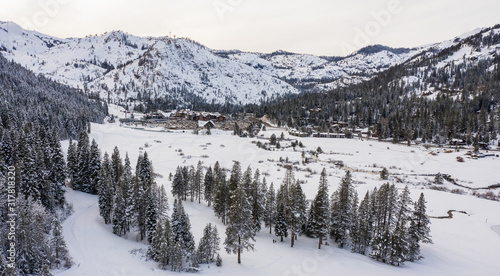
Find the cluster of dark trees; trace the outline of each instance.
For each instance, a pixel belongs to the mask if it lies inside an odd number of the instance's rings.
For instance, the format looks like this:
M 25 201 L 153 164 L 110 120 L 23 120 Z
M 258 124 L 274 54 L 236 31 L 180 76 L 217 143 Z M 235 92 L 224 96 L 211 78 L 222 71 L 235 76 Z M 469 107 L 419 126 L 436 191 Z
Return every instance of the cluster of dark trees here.
M 39 274 L 50 269 L 66 267 L 71 267 L 72 263 L 63 238 L 60 217 L 64 218 L 71 210 L 65 200 L 65 174 L 66 166 L 56 128 L 48 129 L 36 124 L 26 123 L 19 129 L 5 130 L 0 133 L 0 233 L 1 238 L 0 249 L 0 273 L 4 275 Z M 12 248 L 16 248 L 14 253 L 7 251 Z M 12 180 L 16 185 L 7 186 Z M 11 246 L 11 242 L 15 242 L 15 246 Z
M 1 238 L 0 249 L 0 275 L 50 275 L 50 270 L 73 265 L 62 235 L 61 221 L 71 212 L 71 208 L 65 201 L 66 164 L 60 142 L 60 138 L 75 137 L 80 133 L 90 131 L 90 122 L 102 122 L 107 113 L 106 106 L 90 100 L 78 90 L 54 82 L 42 76 L 38 76 L 18 64 L 8 61 L 0 54 L 0 131 L 0 234 Z M 16 185 L 7 185 L 13 181 Z M 7 250 L 15 248 L 15 252 Z M 13 241 L 16 246 L 10 246 Z
M 469 60 L 464 59 L 460 64 L 446 63 L 446 59 L 462 47 L 471 47 L 478 49 L 500 43 L 499 34 L 486 29 L 454 46 L 432 55 L 425 53 L 403 64 L 392 67 L 369 81 L 335 89 L 325 93 L 305 93 L 287 100 L 279 100 L 272 103 L 266 103 L 255 109 L 258 116 L 269 115 L 283 125 L 287 125 L 305 131 L 312 131 L 308 127 L 313 126 L 319 131 L 333 131 L 332 122 L 341 121 L 349 123 L 349 128 L 363 128 L 368 127 L 381 139 L 393 138 L 394 142 L 421 139 L 425 142 L 443 143 L 454 138 L 464 139 L 468 144 L 490 141 L 496 139 L 500 127 L 499 123 L 500 111 L 500 55 L 494 54 L 491 58 L 479 61 L 473 59 Z M 420 96 L 419 92 L 432 91 L 440 91 L 436 97 Z M 415 82 L 405 82 L 404 79 L 417 78 Z M 444 61 L 445 66 L 438 65 Z
M 227 227 L 225 245 L 228 253 L 238 254 L 238 262 L 241 262 L 241 250 L 253 250 L 254 235 L 261 230 L 262 224 L 282 240 L 289 235 L 292 248 L 298 236 L 303 234 L 309 237 L 319 238 L 319 249 L 328 236 L 341 248 L 346 247 L 357 253 L 370 256 L 377 260 L 395 265 L 420 259 L 420 242 L 431 242 L 430 236 L 429 221 L 425 213 L 425 200 L 422 193 L 417 202 L 413 203 L 410 197 L 408 186 L 399 194 L 395 186 L 387 183 L 367 193 L 360 204 L 349 171 L 345 175 L 337 191 L 329 195 L 325 169 L 322 171 L 317 195 L 309 205 L 299 181 L 295 179 L 291 168 L 288 168 L 280 188 L 276 192 L 272 182 L 268 188 L 265 177 L 261 179 L 258 169 L 254 174 L 249 166 L 243 173 L 239 163 L 235 162 L 228 177 L 229 170 L 221 168 L 218 161 L 213 167 L 209 166 L 204 173 L 200 162 L 196 168 L 178 166 L 172 182 L 172 194 L 181 200 L 199 201 L 203 198 Z
M 99 149 L 93 140 L 90 146 L 88 136 L 82 132 L 79 137 L 77 145 L 70 143 L 68 151 L 68 169 L 73 189 L 98 195 L 99 211 L 106 224 L 112 224 L 113 233 L 120 236 L 126 235 L 130 232 L 137 233 L 137 239 L 142 240 L 146 239 L 149 245 L 147 256 L 160 264 L 160 268 L 175 271 L 181 271 L 192 268 L 203 262 L 216 262 L 219 266 L 223 262 L 218 254 L 220 238 L 215 226 L 208 224 L 196 250 L 188 215 L 185 212 L 181 201 L 175 200 L 172 215 L 168 215 L 169 208 L 166 193 L 163 186 L 158 186 L 154 180 L 155 176 L 152 163 L 146 153 L 139 155 L 134 174 L 127 153 L 123 162 L 116 146 L 110 157 L 106 152 L 102 157 Z
M 398 266 L 406 261 L 414 261 L 420 259 L 420 242 L 431 243 L 429 221 L 426 215 L 425 199 L 422 193 L 417 201 L 413 203 L 407 185 L 400 194 L 394 184 L 385 183 L 371 192 L 367 192 L 359 205 L 357 193 L 352 185 L 352 181 L 349 171 L 343 178 L 337 190 L 328 198 L 328 187 L 325 169 L 321 174 L 318 192 L 309 209 L 309 214 L 304 233 L 310 237 L 319 237 L 319 248 L 321 248 L 323 238 L 328 234 L 337 243 L 340 248 L 348 247 L 354 252 L 370 256 L 376 260 Z
M 70 137 L 76 138 L 80 131 L 90 129 L 90 122 L 102 123 L 107 113 L 107 106 L 99 101 L 90 100 L 79 90 L 57 83 L 46 78 L 41 75 L 37 75 L 16 63 L 8 61 L 0 54 L 0 99 L 0 128 L 9 130 L 21 128 L 24 123 L 29 122 L 35 123 L 46 128 L 56 128 L 59 139 L 66 139 Z

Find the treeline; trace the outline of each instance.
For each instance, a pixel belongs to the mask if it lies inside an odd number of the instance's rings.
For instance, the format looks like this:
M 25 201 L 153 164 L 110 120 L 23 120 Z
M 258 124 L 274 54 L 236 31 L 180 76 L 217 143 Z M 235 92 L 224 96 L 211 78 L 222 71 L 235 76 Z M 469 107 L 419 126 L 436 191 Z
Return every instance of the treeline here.
M 90 130 L 90 122 L 102 123 L 104 118 L 107 114 L 107 106 L 98 101 L 89 100 L 81 91 L 53 81 L 40 75 L 36 75 L 29 70 L 16 63 L 8 61 L 0 54 L 0 99 L 0 128 L 3 132 L 21 128 L 27 122 L 35 123 L 46 128 L 56 128 L 59 139 L 75 138 L 81 130 Z
M 179 166 L 172 180 L 172 194 L 180 200 L 188 200 L 201 202 L 202 197 L 213 209 L 215 214 L 227 225 L 226 230 L 225 248 L 228 253 L 238 254 L 238 263 L 241 263 L 241 250 L 253 250 L 254 235 L 261 230 L 262 224 L 283 241 L 283 237 L 290 237 L 290 244 L 292 248 L 300 234 L 319 239 L 319 249 L 329 236 L 341 248 L 349 248 L 354 252 L 370 256 L 376 260 L 398 266 L 406 261 L 414 261 L 420 259 L 420 243 L 431 243 L 429 221 L 425 213 L 425 200 L 422 193 L 417 203 L 411 201 L 408 186 L 399 194 L 394 185 L 384 184 L 377 189 L 367 193 L 360 204 L 349 171 L 343 178 L 338 189 L 332 195 L 328 195 L 328 185 L 326 177 L 326 169 L 322 171 L 317 195 L 309 205 L 298 181 L 294 177 L 292 170 L 288 168 L 282 183 L 276 192 L 272 183 L 268 186 L 265 177 L 261 179 L 258 169 L 253 174 L 250 166 L 243 173 L 239 163 L 235 162 L 231 170 L 223 169 L 217 161 L 214 166 L 209 166 L 204 173 L 200 162 L 197 167 Z
M 189 219 L 180 200 L 175 200 L 171 216 L 168 215 L 169 208 L 166 193 L 164 187 L 156 185 L 152 162 L 146 153 L 139 155 L 134 173 L 127 153 L 124 162 L 121 158 L 119 150 L 116 146 L 111 156 L 106 152 L 102 157 L 96 142 L 89 143 L 88 135 L 82 132 L 78 140 L 78 144 L 70 143 L 68 151 L 68 168 L 73 189 L 98 195 L 99 211 L 106 224 L 111 224 L 113 233 L 119 236 L 124 236 L 131 232 L 136 233 L 138 240 L 147 240 L 149 245 L 147 253 L 147 257 L 159 263 L 160 268 L 175 271 L 196 270 L 199 264 L 215 262 L 218 266 L 222 265 L 222 260 L 218 254 L 220 240 L 216 226 L 208 224 L 204 230 L 204 234 L 196 249 Z
M 494 54 L 491 58 L 479 61 L 472 59 L 457 63 L 440 64 L 462 47 L 473 47 L 477 49 L 499 43 L 499 33 L 491 32 L 486 36 L 486 30 L 436 54 L 419 56 L 407 63 L 392 67 L 371 80 L 357 84 L 335 89 L 325 93 L 305 93 L 294 98 L 261 105 L 256 112 L 257 116 L 269 115 L 281 124 L 307 132 L 312 132 L 310 126 L 316 127 L 314 131 L 331 132 L 337 131 L 332 122 L 337 121 L 348 122 L 350 131 L 354 128 L 370 128 L 371 133 L 382 139 L 392 138 L 394 142 L 420 139 L 424 142 L 444 143 L 454 138 L 463 139 L 470 145 L 480 142 L 487 143 L 496 139 L 500 128 L 500 55 Z M 421 94 L 440 90 L 437 95 L 423 96 Z
M 65 193 L 66 165 L 59 140 L 59 133 L 55 127 L 49 129 L 36 123 L 25 122 L 20 128 L 0 131 L 0 234 L 1 238 L 0 249 L 0 275 L 26 275 L 39 274 L 50 275 L 49 269 L 68 268 L 72 265 L 62 234 L 61 222 L 71 211 L 71 207 L 66 204 Z

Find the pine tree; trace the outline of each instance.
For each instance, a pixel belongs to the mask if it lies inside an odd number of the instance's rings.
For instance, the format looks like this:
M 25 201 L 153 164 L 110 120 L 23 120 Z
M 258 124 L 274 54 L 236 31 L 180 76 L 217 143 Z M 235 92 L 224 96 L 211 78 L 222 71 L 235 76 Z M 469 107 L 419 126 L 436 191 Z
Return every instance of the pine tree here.
M 211 234 L 212 228 L 210 223 L 208 224 L 207 224 L 203 231 L 203 235 L 199 242 L 197 254 L 200 259 L 200 261 L 204 262 L 208 264 L 211 260 L 212 256 L 212 249 Z
M 54 202 L 56 207 L 63 208 L 65 201 L 65 189 L 64 191 L 66 176 L 66 165 L 63 154 L 60 142 L 58 138 L 56 129 L 54 127 L 50 141 L 51 155 L 51 164 L 49 176 L 49 181 L 52 183 L 54 196 Z
M 295 246 L 294 245 L 294 241 L 297 239 L 297 235 L 302 234 L 303 229 L 307 219 L 307 201 L 306 197 L 301 188 L 299 181 L 294 182 L 290 189 L 287 201 L 286 210 L 285 208 L 287 219 L 287 224 L 290 231 L 291 243 L 291 247 Z
M 52 253 L 51 256 L 51 265 L 56 268 L 60 268 L 62 265 L 66 268 L 70 268 L 72 266 L 72 262 L 63 236 L 62 227 L 59 220 L 59 217 L 56 215 L 53 220 L 52 232 L 50 245 Z
M 79 135 L 77 149 L 77 166 L 76 180 L 74 178 L 73 189 L 80 191 L 89 192 L 89 188 L 88 186 L 90 182 L 90 155 L 89 138 L 86 131 L 81 131 Z
M 171 224 L 173 235 L 173 241 L 181 246 L 182 251 L 184 256 L 184 263 L 190 260 L 195 248 L 195 244 L 193 236 L 191 232 L 191 227 L 190 223 L 189 218 L 185 212 L 182 203 L 182 201 L 175 199 L 174 204 L 173 211 L 171 219 Z
M 151 242 L 156 226 L 159 217 L 158 198 L 159 197 L 158 192 L 158 188 L 154 186 L 149 189 L 149 190 L 146 194 L 146 201 L 145 199 L 146 207 L 146 219 L 145 223 L 146 229 L 146 235 L 148 242 Z
M 254 239 L 255 233 L 255 227 L 252 218 L 252 209 L 247 197 L 247 195 L 241 182 L 239 182 L 234 190 L 230 190 L 230 203 L 227 215 L 228 225 L 226 229 L 226 238 L 224 243 L 227 253 L 238 254 L 238 263 L 241 263 L 241 250 L 253 250 L 254 246 L 252 242 L 256 240 Z M 236 183 L 237 172 L 231 176 Z
M 200 160 L 197 165 L 196 171 L 194 175 L 194 179 L 193 181 L 195 194 L 198 200 L 198 203 L 201 203 L 202 192 L 203 184 L 202 186 L 203 176 L 203 170 L 202 165 Z
M 127 218 L 126 214 L 127 208 L 124 194 L 127 192 L 123 191 L 121 187 L 117 187 L 115 198 L 114 201 L 113 206 L 112 225 L 113 233 L 119 236 L 125 235 L 128 231 L 127 222 Z
M 179 165 L 176 170 L 172 184 L 172 191 L 171 191 L 174 197 L 178 197 L 178 198 L 182 199 L 185 193 L 185 190 L 186 188 L 184 184 L 185 183 L 183 174 L 182 169 Z
M 418 238 L 418 242 L 429 243 L 433 243 L 430 235 L 430 226 L 429 228 L 430 221 L 426 214 L 426 205 L 425 207 L 426 202 L 423 193 L 421 193 L 418 200 L 415 203 L 413 216 L 413 220 L 415 224 L 415 233 Z
M 284 204 L 282 203 L 280 204 L 279 204 L 277 213 L 276 217 L 276 221 L 274 231 L 275 235 L 280 237 L 282 243 L 283 241 L 283 236 L 286 237 L 288 232 L 287 227 L 285 215 Z
M 146 151 L 143 155 L 139 155 L 136 168 L 137 187 L 135 189 L 136 193 L 135 198 L 136 224 L 139 231 L 139 237 L 141 240 L 147 237 L 147 232 L 154 231 L 153 221 L 156 221 L 154 211 L 155 213 L 156 203 L 152 195 L 152 188 L 155 184 L 152 164 L 149 159 Z M 149 229 L 148 226 L 148 218 L 149 220 Z
M 345 176 L 343 177 L 338 190 L 333 193 L 331 199 L 331 218 L 330 235 L 338 244 L 340 248 L 344 247 L 348 242 L 349 237 L 348 234 L 351 231 L 355 221 L 355 212 L 357 208 L 357 196 L 352 184 L 351 176 L 349 171 L 347 171 Z
M 226 214 L 228 207 L 228 203 L 229 193 L 227 185 L 225 173 L 221 169 L 220 172 L 216 174 L 216 187 L 214 200 L 213 204 L 213 208 L 215 213 L 218 218 L 221 218 L 222 223 L 226 224 Z
M 114 193 L 112 191 L 112 185 L 111 164 L 109 158 L 109 156 L 106 152 L 104 155 L 100 173 L 98 187 L 97 186 L 99 208 L 100 214 L 103 218 L 106 224 L 110 223 L 112 218 L 113 200 Z
M 260 173 L 258 169 L 257 169 L 254 174 L 253 180 L 250 185 L 248 192 L 250 203 L 252 207 L 252 213 L 253 221 L 255 228 L 255 232 L 259 232 L 261 228 L 261 222 L 264 216 L 265 198 L 267 187 L 266 188 L 265 178 L 263 183 L 260 182 Z
M 268 190 L 266 194 L 265 206 L 264 211 L 264 218 L 265 226 L 270 228 L 269 229 L 269 234 L 271 234 L 272 228 L 272 224 L 275 222 L 276 218 L 276 199 L 274 187 L 272 181 L 271 183 Z M 265 177 L 263 181 L 265 184 Z
M 211 166 L 207 169 L 207 171 L 204 178 L 204 197 L 207 202 L 209 207 L 211 206 L 213 200 L 215 181 Z
M 133 176 L 129 158 L 127 152 L 125 158 L 125 163 L 123 173 L 120 182 L 120 187 L 122 191 L 125 208 L 125 213 L 124 217 L 125 221 L 125 233 L 129 232 L 132 222 L 133 224 L 135 212 L 134 211 L 135 202 L 134 189 L 134 176 Z
M 186 179 L 188 184 L 187 185 L 189 192 L 191 202 L 193 202 L 196 195 L 196 191 L 197 191 L 195 184 L 195 176 L 196 172 L 193 166 L 190 166 L 188 176 Z
M 160 260 L 160 255 L 165 252 L 162 252 L 162 245 L 167 242 L 165 232 L 164 225 L 162 220 L 158 220 L 158 222 L 156 225 L 155 229 L 148 247 L 147 254 L 148 257 L 157 262 Z
M 391 262 L 393 236 L 397 227 L 397 213 L 398 195 L 397 190 L 393 184 L 384 183 L 377 192 L 375 199 L 374 207 L 375 211 L 373 231 L 373 237 L 371 243 L 371 251 L 370 256 L 379 261 L 386 262 Z
M 97 189 L 99 180 L 101 163 L 101 158 L 100 151 L 97 144 L 94 139 L 93 139 L 91 144 L 89 156 L 89 182 L 83 185 L 85 186 L 84 191 L 88 193 L 95 194 L 97 194 Z
M 120 156 L 119 150 L 115 145 L 115 147 L 111 156 L 111 162 L 112 168 L 113 180 L 114 186 L 117 186 L 123 173 L 124 168 L 123 165 L 122 160 Z
M 364 198 L 361 202 L 358 210 L 358 214 L 352 236 L 352 251 L 358 253 L 365 255 L 368 248 L 370 244 L 372 237 L 373 223 L 373 219 L 370 201 L 370 195 L 368 191 Z
M 319 237 L 318 249 L 321 249 L 321 245 L 324 237 L 328 233 L 329 227 L 330 215 L 330 211 L 328 195 L 328 187 L 326 171 L 327 170 L 323 169 L 320 177 L 320 181 L 317 194 L 313 202 L 313 213 L 314 219 L 312 222 L 312 226 L 314 233 L 318 235 Z
M 216 261 L 216 265 L 217 267 L 221 267 L 222 265 L 222 257 L 221 259 L 220 254 L 217 254 Z
M 67 172 L 71 183 L 74 183 L 75 180 L 77 176 L 76 177 L 77 171 L 77 148 L 75 143 L 70 139 L 67 154 Z

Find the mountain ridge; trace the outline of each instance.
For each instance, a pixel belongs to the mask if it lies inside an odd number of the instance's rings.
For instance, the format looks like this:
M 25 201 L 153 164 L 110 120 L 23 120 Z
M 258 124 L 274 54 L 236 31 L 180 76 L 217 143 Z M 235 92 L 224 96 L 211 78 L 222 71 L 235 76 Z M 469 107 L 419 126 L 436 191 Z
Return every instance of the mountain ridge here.
M 13 22 L 0 21 L 0 50 L 6 58 L 14 60 L 30 70 L 71 86 L 82 89 L 89 94 L 96 94 L 112 103 L 125 104 L 131 101 L 162 98 L 163 100 L 186 106 L 195 98 L 208 103 L 227 104 L 255 104 L 302 92 L 325 91 L 358 83 L 368 80 L 391 67 L 414 59 L 420 56 L 430 56 L 457 45 L 468 38 L 493 28 L 480 28 L 450 40 L 413 48 L 393 48 L 382 45 L 369 45 L 345 57 L 298 54 L 280 50 L 268 53 L 245 52 L 238 50 L 217 50 L 211 49 L 189 38 L 155 37 L 139 37 L 120 31 L 114 31 L 82 38 L 68 38 L 62 39 L 23 29 Z M 460 54 L 480 59 L 489 57 L 483 55 L 476 55 L 474 48 Z M 449 63 L 460 59 L 456 56 Z

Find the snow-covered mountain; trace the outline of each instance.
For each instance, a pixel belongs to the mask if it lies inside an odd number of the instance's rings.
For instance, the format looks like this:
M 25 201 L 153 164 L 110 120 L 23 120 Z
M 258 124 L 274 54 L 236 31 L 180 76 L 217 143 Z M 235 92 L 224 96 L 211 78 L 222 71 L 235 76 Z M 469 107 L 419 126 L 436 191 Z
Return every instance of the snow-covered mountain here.
M 409 49 L 401 48 L 395 49 L 380 45 L 368 46 L 346 57 L 329 57 L 300 54 L 279 51 L 269 54 L 242 52 L 237 50 L 229 51 L 212 50 L 189 39 L 165 37 L 138 37 L 118 31 L 82 38 L 60 39 L 32 31 L 28 31 L 11 22 L 0 22 L 0 51 L 7 58 L 15 61 L 37 73 L 43 74 L 55 80 L 101 96 L 115 102 L 122 102 L 130 98 L 166 98 L 183 102 L 196 98 L 215 103 L 255 103 L 288 94 L 296 94 L 302 91 L 322 91 L 367 80 L 392 66 L 418 59 L 429 58 L 447 53 L 447 58 L 439 60 L 438 68 L 468 60 L 483 60 L 499 52 L 500 43 L 494 38 L 500 31 L 500 26 L 478 29 L 448 41 Z M 472 37 L 483 36 L 486 43 L 479 45 L 469 43 Z
M 369 79 L 374 75 L 386 69 L 395 64 L 399 64 L 420 53 L 423 48 L 407 49 L 402 48 L 395 49 L 379 45 L 375 45 L 366 47 L 346 57 L 325 57 L 303 54 L 298 54 L 280 51 L 269 54 L 253 53 L 234 51 L 217 51 L 216 53 L 220 56 L 246 64 L 270 75 L 286 81 L 292 84 L 296 87 L 309 91 L 313 90 L 318 91 L 331 89 L 339 86 L 343 86 Z
M 11 22 L 0 22 L 0 49 L 5 57 L 15 61 L 37 73 L 41 73 L 59 82 L 84 89 L 90 93 L 97 93 L 101 96 L 119 102 L 128 98 L 161 97 L 165 96 L 182 101 L 193 97 L 199 97 L 209 102 L 224 103 L 253 103 L 287 94 L 292 94 L 300 92 L 286 82 L 239 62 L 222 58 L 216 55 L 209 49 L 189 39 L 164 37 L 156 38 L 149 37 L 143 38 L 130 35 L 119 31 L 115 31 L 99 36 L 90 36 L 83 38 L 60 39 L 26 30 Z

